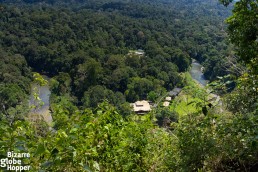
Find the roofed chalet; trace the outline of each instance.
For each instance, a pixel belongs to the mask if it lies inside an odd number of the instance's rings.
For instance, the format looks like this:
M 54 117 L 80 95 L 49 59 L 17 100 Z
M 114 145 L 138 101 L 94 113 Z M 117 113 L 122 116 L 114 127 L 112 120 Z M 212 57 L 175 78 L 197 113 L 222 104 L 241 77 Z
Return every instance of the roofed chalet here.
M 133 106 L 133 111 L 138 114 L 144 114 L 150 111 L 151 111 L 151 106 L 148 101 L 144 100 L 140 101 L 136 101 L 135 103 L 131 103 L 132 108 Z

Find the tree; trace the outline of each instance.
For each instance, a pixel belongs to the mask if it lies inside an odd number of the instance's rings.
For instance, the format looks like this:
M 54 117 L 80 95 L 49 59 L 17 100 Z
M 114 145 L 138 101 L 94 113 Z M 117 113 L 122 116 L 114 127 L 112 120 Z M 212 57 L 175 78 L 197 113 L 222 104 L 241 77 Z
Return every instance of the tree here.
M 89 88 L 90 89 L 84 92 L 84 97 L 82 98 L 82 102 L 85 108 L 95 108 L 101 103 L 104 101 L 108 101 L 109 103 L 114 105 L 118 107 L 121 104 L 125 103 L 125 99 L 124 95 L 120 92 L 118 92 L 114 93 L 113 91 L 108 89 L 105 87 L 100 85 L 96 85 L 96 86 Z
M 13 107 L 14 107 L 19 104 L 22 104 L 23 101 L 27 99 L 24 99 L 27 97 L 23 90 L 16 84 L 0 84 L 0 112 L 5 113 L 8 108 Z
M 134 77 L 130 79 L 128 86 L 127 85 L 128 90 L 126 90 L 125 94 L 129 102 L 133 102 L 139 99 L 143 99 L 147 98 L 148 93 L 153 90 L 153 85 L 152 81 L 149 80 L 145 78 L 135 77 Z
M 88 107 L 94 107 L 94 108 L 98 106 L 98 104 L 104 101 L 107 97 L 107 89 L 104 87 L 100 85 L 95 85 L 97 86 L 92 87 L 87 91 L 84 92 L 84 96 L 82 100 L 83 104 L 85 108 Z
M 111 55 L 106 63 L 106 67 L 110 69 L 110 70 L 114 70 L 120 67 L 124 64 L 124 57 L 121 55 L 112 55 L 112 57 Z
M 69 94 L 71 90 L 71 78 L 68 73 L 66 73 L 60 72 L 59 75 L 56 76 L 50 80 L 50 82 L 51 92 L 57 95 L 60 95 Z
M 190 56 L 188 54 L 184 53 L 179 53 L 181 54 L 177 54 L 176 56 L 176 60 L 175 64 L 176 63 L 178 67 L 180 72 L 182 72 L 187 71 L 187 70 L 190 65 Z
M 227 102 L 230 109 L 232 109 L 235 113 L 239 113 L 238 112 L 247 114 L 251 113 L 258 114 L 258 89 L 257 91 L 258 85 L 258 30 L 258 17 L 257 19 L 258 11 L 258 5 L 257 0 L 241 0 L 236 2 L 233 10 L 233 15 L 227 19 L 228 27 L 228 31 L 231 42 L 235 45 L 237 49 L 238 59 L 246 64 L 248 69 L 237 81 L 238 85 L 236 89 L 228 96 L 229 98 Z M 228 5 L 233 0 L 221 0 L 222 4 Z
M 109 88 L 115 91 L 125 92 L 126 88 L 127 90 L 127 85 L 130 77 L 132 77 L 136 75 L 135 71 L 131 68 L 129 67 L 125 67 L 123 68 L 119 68 L 113 71 L 111 75 L 110 74 L 110 79 L 107 81 L 108 83 Z
M 155 102 L 157 99 L 159 95 L 154 91 L 150 91 L 147 96 L 147 99 L 150 101 Z
M 131 67 L 132 68 L 136 69 L 140 67 L 140 61 L 141 59 L 139 58 L 142 58 L 137 55 L 133 55 L 135 54 L 131 55 L 127 55 L 125 60 L 125 64 Z
M 228 31 L 230 39 L 230 40 L 237 48 L 237 52 L 239 56 L 239 60 L 251 65 L 253 69 L 257 72 L 258 72 L 258 40 L 257 42 L 258 36 L 258 25 L 257 27 L 258 19 L 257 17 L 258 13 L 258 5 L 257 0 L 240 0 L 235 3 L 233 11 L 233 15 L 226 20 L 226 21 L 228 25 Z M 226 6 L 233 1 L 231 0 L 220 0 Z
M 101 64 L 97 61 L 94 59 L 88 59 L 85 63 L 78 65 L 77 70 L 77 72 L 75 78 L 76 93 L 79 95 L 80 95 L 87 89 L 91 86 L 92 86 L 96 85 L 101 77 L 102 71 L 103 70 Z

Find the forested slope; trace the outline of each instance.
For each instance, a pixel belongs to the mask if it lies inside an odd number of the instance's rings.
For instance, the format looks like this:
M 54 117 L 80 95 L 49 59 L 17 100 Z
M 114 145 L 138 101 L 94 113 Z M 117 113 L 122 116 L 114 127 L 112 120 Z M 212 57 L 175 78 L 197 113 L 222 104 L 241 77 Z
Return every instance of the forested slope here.
M 131 102 L 141 99 L 146 99 L 151 90 L 155 92 L 154 98 L 175 87 L 184 85 L 179 73 L 188 70 L 192 57 L 205 64 L 205 75 L 212 80 L 229 73 L 224 69 L 229 68 L 223 61 L 224 57 L 232 54 L 231 49 L 225 38 L 226 34 L 223 21 L 231 12 L 215 1 L 206 2 L 194 1 L 131 1 L 126 2 L 120 1 L 86 1 L 74 3 L 58 1 L 51 6 L 48 1 L 31 1 L 27 1 L 8 4 L 5 0 L 1 7 L 2 14 L 0 19 L 1 25 L 0 39 L 2 50 L 13 55 L 18 54 L 24 57 L 29 65 L 33 70 L 53 77 L 52 92 L 58 96 L 68 94 L 73 97 L 74 103 L 88 107 L 95 107 L 99 100 L 107 99 L 113 104 L 117 106 L 126 101 Z M 128 55 L 129 50 L 143 49 L 146 55 L 140 58 L 135 55 Z M 89 94 L 96 99 L 96 103 L 84 101 Z M 67 85 L 61 83 L 64 77 L 70 81 Z M 93 95 L 101 90 L 101 94 Z

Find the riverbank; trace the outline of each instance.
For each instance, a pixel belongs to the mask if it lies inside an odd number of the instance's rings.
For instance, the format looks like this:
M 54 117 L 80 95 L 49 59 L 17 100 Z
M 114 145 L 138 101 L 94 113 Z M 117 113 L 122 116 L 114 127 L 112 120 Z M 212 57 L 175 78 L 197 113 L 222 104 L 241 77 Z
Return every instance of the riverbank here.
M 187 86 L 184 87 L 180 93 L 172 102 L 170 108 L 170 110 L 175 111 L 179 116 L 179 118 L 186 115 L 196 113 L 201 113 L 201 106 L 198 106 L 204 103 L 207 96 L 207 94 L 205 90 L 203 85 L 199 83 L 191 77 L 190 73 L 189 72 L 185 72 L 187 73 L 182 74 L 186 83 Z
M 213 94 L 206 86 L 208 82 L 203 76 L 201 69 L 202 66 L 195 61 L 193 62 L 195 67 L 196 68 L 191 68 L 190 72 L 183 73 L 182 75 L 184 78 L 186 85 L 182 90 L 182 92 L 175 98 L 171 104 L 170 109 L 178 114 L 180 121 L 180 117 L 191 114 L 202 114 L 203 112 L 203 107 L 207 107 L 208 111 L 208 113 L 212 111 L 213 114 L 217 114 L 224 113 L 225 109 L 223 106 L 223 103 L 219 95 Z M 201 82 L 199 82 L 201 78 L 202 79 Z
M 209 103 L 213 103 L 214 102 L 209 102 L 209 100 L 213 100 L 216 95 L 214 94 L 210 94 L 209 90 L 208 90 L 204 87 L 208 84 L 208 80 L 206 80 L 203 74 L 202 70 L 203 66 L 194 59 L 192 59 L 192 63 L 190 71 L 181 74 L 185 83 L 186 86 L 182 89 L 181 93 L 173 99 L 170 103 L 171 103 L 169 107 L 171 111 L 173 111 L 182 116 L 193 113 L 202 113 L 202 107 Z M 168 93 L 167 93 L 161 97 L 158 102 L 157 105 L 161 102 L 164 101 L 165 98 Z

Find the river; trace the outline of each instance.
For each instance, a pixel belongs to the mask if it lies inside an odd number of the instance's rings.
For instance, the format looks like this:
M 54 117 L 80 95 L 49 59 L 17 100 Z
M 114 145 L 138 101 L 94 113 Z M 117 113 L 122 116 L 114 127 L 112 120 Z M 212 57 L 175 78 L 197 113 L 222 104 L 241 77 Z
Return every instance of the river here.
M 206 80 L 204 76 L 201 67 L 202 69 L 202 65 L 199 63 L 194 59 L 192 59 L 192 63 L 191 66 L 192 66 L 190 70 L 190 73 L 193 79 L 195 80 L 203 86 L 206 86 L 208 82 L 208 80 Z
M 35 90 L 37 90 L 37 91 L 39 94 L 40 101 L 44 102 L 42 106 L 37 106 L 37 107 L 32 109 L 31 112 L 31 114 L 38 115 L 37 117 L 42 117 L 44 121 L 48 123 L 50 125 L 53 121 L 50 110 L 49 111 L 50 101 L 50 94 L 51 94 L 50 90 L 49 85 L 41 86 L 37 84 L 32 84 L 32 89 L 30 97 L 29 105 L 31 106 L 33 105 L 37 105 L 37 101 L 35 101 L 35 99 L 33 95 L 35 92 Z M 44 76 L 42 77 L 48 81 L 51 79 L 46 76 Z M 35 87 L 36 89 L 34 89 Z M 35 119 L 35 116 L 34 117 Z
M 198 83 L 199 83 L 200 86 L 205 87 L 208 83 L 209 81 L 205 79 L 205 78 L 202 71 L 202 65 L 199 63 L 194 59 L 192 59 L 192 62 L 190 72 L 191 77 Z M 211 90 L 207 88 L 206 89 L 207 93 L 209 94 L 208 97 L 208 101 L 212 103 L 214 105 L 219 105 L 219 112 L 223 112 L 222 106 L 222 102 L 219 95 L 211 93 Z

